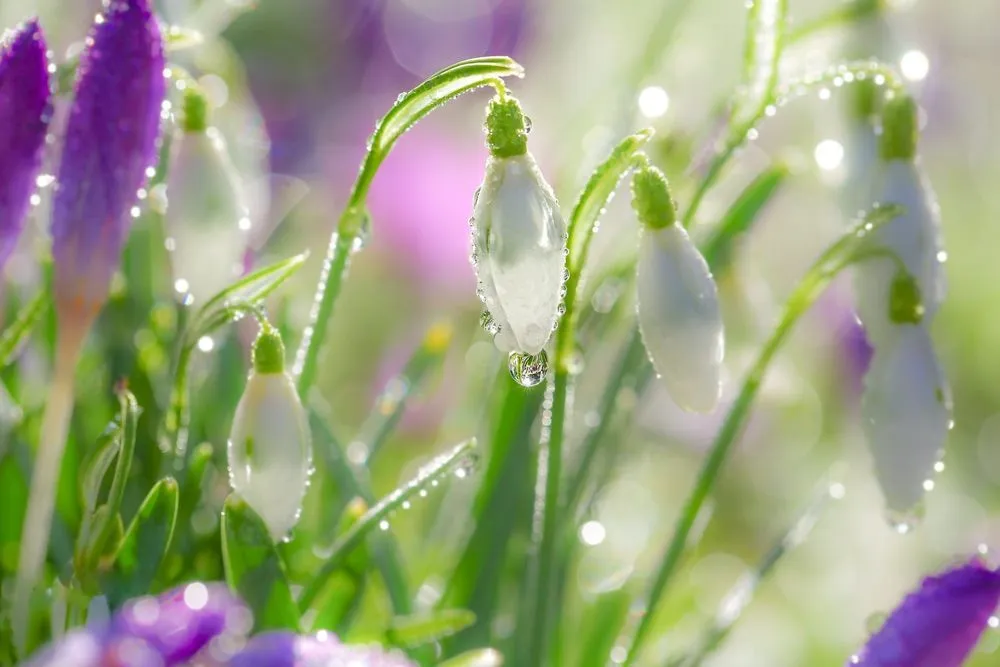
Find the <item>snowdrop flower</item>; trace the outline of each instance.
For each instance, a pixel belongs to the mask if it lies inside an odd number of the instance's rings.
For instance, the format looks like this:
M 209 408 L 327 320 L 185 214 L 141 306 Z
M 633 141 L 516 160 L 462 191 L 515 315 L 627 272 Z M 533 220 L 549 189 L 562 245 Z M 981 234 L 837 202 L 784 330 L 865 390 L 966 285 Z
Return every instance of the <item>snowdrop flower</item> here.
M 951 424 L 951 393 L 934 351 L 928 328 L 945 295 L 939 213 L 933 194 L 916 161 L 917 106 L 909 96 L 896 96 L 885 103 L 878 169 L 879 194 L 875 201 L 903 205 L 905 212 L 879 229 L 873 236 L 867 257 L 859 264 L 854 275 L 858 314 L 875 351 L 866 379 L 863 400 L 863 426 L 875 463 L 876 473 L 891 513 L 898 516 L 910 512 L 932 484 L 928 482 L 942 453 Z M 905 532 L 909 524 L 899 520 L 897 527 Z
M 847 661 L 845 667 L 959 667 L 971 653 L 1000 601 L 1000 573 L 987 567 L 977 558 L 961 566 L 925 579 L 919 589 L 907 596 L 886 621 L 880 630 L 871 637 L 863 649 Z
M 311 470 L 311 445 L 306 414 L 297 394 L 294 383 L 284 366 L 284 346 L 277 331 L 265 324 L 255 342 L 253 352 L 253 370 L 237 407 L 228 444 L 228 460 L 231 486 L 261 518 L 276 541 L 285 537 L 297 523 Z
M 527 148 L 528 125 L 517 99 L 493 98 L 489 105 L 486 126 L 489 157 L 483 182 L 477 193 L 472 221 L 472 259 L 479 283 L 478 293 L 489 312 L 483 324 L 501 351 L 531 355 L 539 355 L 550 338 L 559 314 L 564 275 L 567 230 L 556 199 Z
M 35 189 L 35 179 L 41 165 L 42 151 L 51 112 L 51 98 L 45 40 L 37 21 L 29 21 L 8 34 L 0 44 L 0 270 L 4 265 L 14 247 L 23 225 L 31 196 Z
M 240 178 L 229 156 L 221 133 L 207 122 L 207 101 L 199 91 L 190 86 L 185 92 L 182 119 L 172 145 L 173 155 L 167 185 L 166 229 L 172 240 L 171 255 L 175 278 L 185 278 L 195 303 L 203 303 L 240 277 L 250 223 L 248 207 Z
M 638 321 L 643 341 L 656 372 L 663 379 L 672 398 L 683 409 L 695 412 L 708 412 L 714 409 L 720 397 L 722 363 L 724 355 L 724 332 L 716 285 L 707 263 L 676 219 L 674 204 L 663 172 L 647 164 L 632 176 L 633 207 L 642 225 L 637 273 Z

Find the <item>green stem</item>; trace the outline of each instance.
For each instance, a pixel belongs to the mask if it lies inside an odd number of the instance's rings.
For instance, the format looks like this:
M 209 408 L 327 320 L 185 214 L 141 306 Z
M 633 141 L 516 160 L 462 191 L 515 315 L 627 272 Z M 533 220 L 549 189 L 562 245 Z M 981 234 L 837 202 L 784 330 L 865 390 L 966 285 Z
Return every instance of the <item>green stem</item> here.
M 392 513 L 399 509 L 402 504 L 430 486 L 436 485 L 442 479 L 464 465 L 476 447 L 476 441 L 471 439 L 462 443 L 437 459 L 424 469 L 412 480 L 404 486 L 398 488 L 365 513 L 356 523 L 334 543 L 330 555 L 317 574 L 305 588 L 299 602 L 300 609 L 308 609 L 326 584 L 330 576 L 342 566 L 346 558 L 377 525 Z
M 794 44 L 805 40 L 821 32 L 840 27 L 877 15 L 886 8 L 886 3 L 882 0 L 856 0 L 856 1 L 844 4 L 823 16 L 805 23 L 791 31 L 788 36 L 786 44 Z
M 633 638 L 624 666 L 629 667 L 635 664 L 645 641 L 651 631 L 658 605 L 673 578 L 704 503 L 713 488 L 733 446 L 741 434 L 751 408 L 771 362 L 799 319 L 813 304 L 833 278 L 843 269 L 855 261 L 857 252 L 872 233 L 900 213 L 900 207 L 880 207 L 864 218 L 821 255 L 790 296 L 781 319 L 750 369 L 700 470 L 694 486 L 684 505 L 668 547 L 657 569 L 643 616 Z

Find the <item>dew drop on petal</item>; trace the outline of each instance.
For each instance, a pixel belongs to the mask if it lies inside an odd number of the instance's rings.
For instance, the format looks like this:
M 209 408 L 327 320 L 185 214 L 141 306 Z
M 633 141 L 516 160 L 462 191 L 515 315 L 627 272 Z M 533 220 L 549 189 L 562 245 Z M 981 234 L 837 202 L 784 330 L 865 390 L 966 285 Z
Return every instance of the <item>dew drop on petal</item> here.
M 537 355 L 512 352 L 509 357 L 509 371 L 512 378 L 520 385 L 527 388 L 536 386 L 543 381 L 548 369 L 548 362 L 547 353 L 543 350 Z

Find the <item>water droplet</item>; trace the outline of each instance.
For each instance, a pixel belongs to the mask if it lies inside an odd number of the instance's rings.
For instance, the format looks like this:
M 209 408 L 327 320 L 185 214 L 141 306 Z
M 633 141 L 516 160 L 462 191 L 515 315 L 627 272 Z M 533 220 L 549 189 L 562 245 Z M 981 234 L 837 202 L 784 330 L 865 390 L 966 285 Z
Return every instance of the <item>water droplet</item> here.
M 569 357 L 566 363 L 566 370 L 571 375 L 578 375 L 584 370 L 585 362 L 583 351 L 578 346 Z
M 400 93 L 396 98 L 396 104 L 398 104 L 402 102 L 406 97 L 406 93 Z
M 520 385 L 527 388 L 536 386 L 543 381 L 548 369 L 548 360 L 546 352 L 542 350 L 538 355 L 532 355 L 521 353 L 511 353 L 509 357 L 509 371 L 512 378 Z
M 561 316 L 565 314 L 566 310 L 566 307 L 564 303 L 560 303 L 557 308 L 557 315 L 561 317 Z
M 865 620 L 865 629 L 870 634 L 874 634 L 880 630 L 885 623 L 888 617 L 887 613 L 881 612 L 875 612 L 867 617 Z
M 480 318 L 480 324 L 489 335 L 495 336 L 500 332 L 501 328 L 500 324 L 496 321 L 488 311 L 483 311 Z
M 383 531 L 387 531 L 389 529 L 390 525 L 388 521 L 384 519 L 379 522 L 379 529 Z
M 371 238 L 372 228 L 371 217 L 366 210 L 361 216 L 359 230 L 353 239 L 352 248 L 352 252 L 357 252 L 366 247 Z
M 474 191 L 473 202 L 474 209 L 478 204 L 479 199 L 481 192 L 481 187 L 479 187 Z M 471 226 L 474 222 L 474 216 L 469 221 Z
M 523 117 L 524 131 L 526 134 L 531 132 L 533 123 L 531 118 L 526 115 Z
M 886 519 L 891 528 L 900 535 L 910 534 L 919 523 L 923 517 L 923 505 L 919 504 L 914 508 L 905 512 L 890 510 L 886 511 Z

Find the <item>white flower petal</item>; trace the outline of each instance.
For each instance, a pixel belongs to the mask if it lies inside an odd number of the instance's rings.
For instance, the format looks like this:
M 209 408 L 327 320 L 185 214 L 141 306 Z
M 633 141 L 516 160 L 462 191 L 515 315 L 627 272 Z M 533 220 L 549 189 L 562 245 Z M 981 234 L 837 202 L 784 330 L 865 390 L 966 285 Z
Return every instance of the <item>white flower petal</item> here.
M 297 522 L 311 470 L 311 449 L 307 418 L 290 377 L 284 373 L 264 374 L 253 372 L 248 380 L 245 391 L 237 407 L 228 446 L 230 481 L 232 488 L 260 515 L 275 540 L 285 537 Z
M 181 132 L 176 135 L 172 162 L 167 184 L 166 230 L 172 241 L 171 259 L 175 277 L 186 280 L 196 303 L 203 303 L 239 277 L 248 240 L 249 221 L 245 195 L 239 176 L 230 159 L 221 135 L 213 127 L 204 132 Z
M 942 246 L 939 209 L 932 188 L 917 165 L 910 161 L 895 160 L 881 164 L 877 178 L 877 202 L 901 204 L 906 209 L 904 213 L 881 227 L 872 240 L 873 246 L 890 251 L 900 259 L 920 287 L 925 319 L 932 318 L 943 300 L 946 289 L 942 260 Z M 891 336 L 894 325 L 889 318 L 889 304 L 890 286 L 899 269 L 897 262 L 889 257 L 866 258 L 855 268 L 855 287 L 858 313 L 871 340 L 877 345 L 879 340 Z
M 474 242 L 477 259 L 476 268 L 483 300 L 499 329 L 493 341 L 501 351 L 538 354 L 548 342 L 558 316 L 565 261 L 566 226 L 555 198 L 529 153 L 519 157 L 502 159 L 490 158 L 474 212 Z
M 720 396 L 722 362 L 724 355 L 724 331 L 716 285 L 705 260 L 680 226 L 673 225 L 659 230 L 643 230 L 640 242 L 640 251 L 637 270 L 638 320 L 644 343 L 657 373 L 663 378 L 672 397 L 679 406 L 689 411 L 708 412 L 715 408 Z
M 936 357 L 928 331 L 924 326 L 900 325 L 894 330 L 892 338 L 884 340 L 876 349 L 871 366 L 866 376 L 862 410 L 863 426 L 873 456 L 876 474 L 889 508 L 896 512 L 908 512 L 924 495 L 924 481 L 932 477 L 935 463 L 941 459 L 951 422 L 951 400 L 949 387 Z

